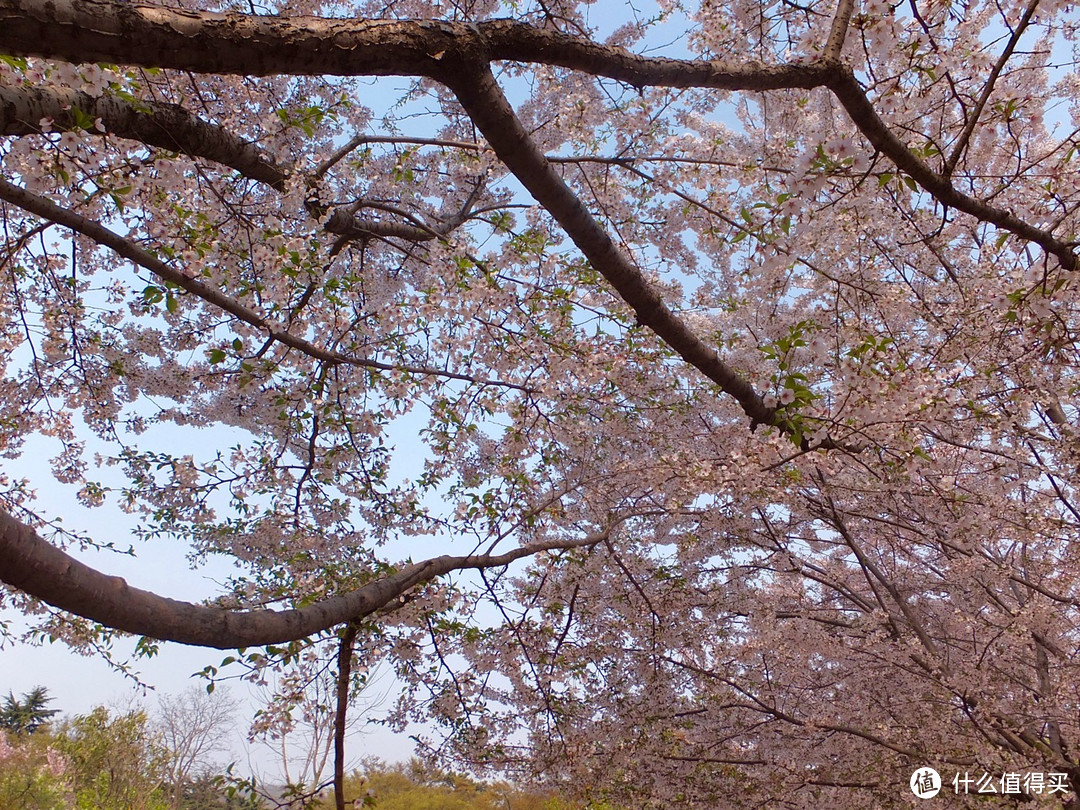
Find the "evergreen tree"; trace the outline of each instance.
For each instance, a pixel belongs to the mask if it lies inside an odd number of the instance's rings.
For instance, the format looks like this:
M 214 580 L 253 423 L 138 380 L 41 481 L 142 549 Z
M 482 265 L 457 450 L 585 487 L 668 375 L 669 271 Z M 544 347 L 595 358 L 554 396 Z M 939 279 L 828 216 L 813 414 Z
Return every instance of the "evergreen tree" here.
M 49 721 L 59 710 L 46 708 L 53 698 L 48 696 L 47 687 L 36 686 L 24 694 L 18 699 L 9 691 L 0 710 L 0 729 L 19 734 L 23 733 L 32 734 Z

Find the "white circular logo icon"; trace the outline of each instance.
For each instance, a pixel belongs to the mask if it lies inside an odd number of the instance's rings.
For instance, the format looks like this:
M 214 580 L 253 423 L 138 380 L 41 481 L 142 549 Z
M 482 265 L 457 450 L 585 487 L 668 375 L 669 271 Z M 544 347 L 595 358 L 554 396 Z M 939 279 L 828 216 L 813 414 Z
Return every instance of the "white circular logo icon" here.
M 910 780 L 910 786 L 913 793 L 918 797 L 922 799 L 926 799 L 931 798 L 937 795 L 941 788 L 941 778 L 939 774 L 935 769 L 928 767 L 921 767 L 912 773 Z

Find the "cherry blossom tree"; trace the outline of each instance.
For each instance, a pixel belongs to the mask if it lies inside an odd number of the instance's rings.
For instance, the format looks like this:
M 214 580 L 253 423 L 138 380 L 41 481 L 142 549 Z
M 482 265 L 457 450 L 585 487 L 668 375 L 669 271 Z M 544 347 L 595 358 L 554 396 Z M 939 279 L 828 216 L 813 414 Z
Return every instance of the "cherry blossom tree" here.
M 393 661 L 408 688 L 397 714 L 440 722 L 439 752 L 469 764 L 546 777 L 593 797 L 645 807 L 901 807 L 913 800 L 907 780 L 922 765 L 1018 788 L 1031 806 L 1067 806 L 1080 786 L 1077 491 L 1080 451 L 1076 338 L 1080 104 L 1074 7 L 1059 2 L 703 1 L 603 9 L 567 0 L 144 4 L 111 0 L 0 0 L 2 431 L 4 459 L 0 546 L 4 599 L 75 643 L 105 629 L 227 650 L 252 673 L 336 654 L 341 694 L 348 693 L 352 659 Z M 181 538 L 196 560 L 226 554 L 240 572 L 212 604 L 167 600 L 74 560 L 65 545 L 124 541 L 66 532 L 17 470 L 29 436 L 53 442 L 52 474 L 91 507 L 134 513 L 146 538 Z M 393 76 L 410 80 L 398 103 L 375 111 L 372 96 Z M 202 429 L 239 437 L 233 446 L 168 439 Z

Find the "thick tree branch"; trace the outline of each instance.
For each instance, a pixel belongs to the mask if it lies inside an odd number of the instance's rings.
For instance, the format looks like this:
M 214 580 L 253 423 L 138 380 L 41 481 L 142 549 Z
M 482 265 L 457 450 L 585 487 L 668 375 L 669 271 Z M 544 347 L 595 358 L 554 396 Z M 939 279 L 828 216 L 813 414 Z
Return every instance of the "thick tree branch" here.
M 745 380 L 722 360 L 715 349 L 707 345 L 674 314 L 626 253 L 618 248 L 582 202 L 567 186 L 529 136 L 506 99 L 486 64 L 479 64 L 468 70 L 456 71 L 457 78 L 447 81 L 471 119 L 490 144 L 494 152 L 540 204 L 555 218 L 595 269 L 602 274 L 634 311 L 640 323 L 647 326 L 689 363 L 700 370 L 726 393 L 734 397 L 754 423 L 773 424 L 776 420 L 775 411 L 765 407 L 761 398 Z
M 1058 259 L 1065 270 L 1077 270 L 1077 258 L 1071 247 L 1048 232 L 1020 219 L 1011 212 L 988 204 L 962 193 L 953 186 L 949 178 L 932 170 L 927 164 L 914 155 L 887 126 L 878 115 L 869 99 L 850 68 L 838 65 L 828 84 L 856 126 L 874 147 L 891 159 L 893 163 L 942 204 L 999 227 L 1036 244 Z
M 184 644 L 225 649 L 281 643 L 305 637 L 363 617 L 384 608 L 416 586 L 456 570 L 501 567 L 544 550 L 573 548 L 597 544 L 608 538 L 611 528 L 576 540 L 536 543 L 499 555 L 441 556 L 405 566 L 399 571 L 354 590 L 298 609 L 241 611 L 204 606 L 170 599 L 130 586 L 123 578 L 106 575 L 80 562 L 38 536 L 34 530 L 0 508 L 0 580 L 55 607 L 121 631 Z
M 452 88 L 502 161 L 562 225 L 578 247 L 634 309 L 638 317 L 683 357 L 736 399 L 754 423 L 776 424 L 776 412 L 765 407 L 760 396 L 675 316 L 554 171 L 529 138 L 492 77 L 487 63 L 493 60 L 533 61 L 576 69 L 638 85 L 715 87 L 750 90 L 829 86 L 868 141 L 942 203 L 989 222 L 1042 246 L 1071 270 L 1077 266 L 1071 247 L 1011 213 L 964 195 L 912 153 L 880 119 L 850 69 L 831 56 L 811 65 L 764 66 L 641 57 L 582 39 L 507 21 L 462 24 L 426 21 L 334 20 L 298 17 L 290 19 L 184 11 L 104 0 L 0 0 L 0 49 L 82 61 L 94 59 L 212 72 L 249 74 L 420 75 L 438 79 Z M 847 4 L 840 2 L 828 46 L 835 46 L 846 27 Z
M 531 141 L 499 88 L 485 62 L 477 62 L 478 53 L 468 49 L 468 41 L 478 38 L 472 28 L 453 33 L 458 37 L 457 50 L 463 57 L 433 60 L 446 83 L 452 87 L 495 152 L 541 204 L 560 222 L 577 246 L 635 311 L 641 323 L 653 330 L 676 351 L 736 399 L 754 423 L 774 424 L 775 416 L 749 384 L 721 360 L 715 349 L 704 344 L 667 306 L 625 253 L 621 252 Z M 190 290 L 208 300 L 223 298 L 222 294 L 174 270 L 148 254 L 140 248 L 86 219 L 80 222 L 64 222 L 157 273 L 170 273 L 170 280 L 186 289 L 193 284 L 199 288 Z M 268 332 L 274 328 L 254 314 L 235 312 L 235 302 L 212 301 Z M 260 19 L 228 14 L 230 25 L 257 25 Z M 61 209 L 40 198 L 36 207 L 58 209 L 52 214 L 34 211 L 57 222 Z M 16 195 L 29 193 L 5 183 L 0 190 L 13 203 Z M 505 37 L 524 34 L 527 27 L 515 26 L 508 30 L 494 29 Z M 544 35 L 541 51 L 557 50 L 555 41 Z M 210 30 L 225 22 L 212 14 L 206 23 Z M 83 0 L 76 0 L 69 9 L 79 19 Z M 411 33 L 416 36 L 433 28 L 425 23 Z M 169 18 L 169 30 L 181 25 L 182 20 Z M 207 138 L 192 139 L 191 147 L 203 145 Z M 362 26 L 360 30 L 385 32 L 380 25 L 369 29 Z M 463 73 L 460 59 L 474 68 Z M 307 25 L 327 24 L 331 22 L 307 20 Z M 64 7 L 57 7 L 58 19 L 63 19 Z M 256 164 L 264 173 L 274 168 Z M 601 54 L 585 47 L 594 59 Z M 119 18 L 127 18 L 123 9 L 116 12 Z M 571 43 L 581 52 L 584 43 Z M 387 62 L 393 64 L 392 47 Z M 536 38 L 525 37 L 536 46 Z M 686 70 L 693 63 L 681 63 Z M 65 211 L 69 218 L 78 216 Z M 90 230 L 102 231 L 96 236 Z
M 0 49 L 10 53 L 60 58 L 77 63 L 99 61 L 226 74 L 257 75 L 420 75 L 438 79 L 451 78 L 453 60 L 443 58 L 454 52 L 464 55 L 484 53 L 488 59 L 539 63 L 564 67 L 622 81 L 635 86 L 707 87 L 737 91 L 822 86 L 831 67 L 818 64 L 766 65 L 754 62 L 703 61 L 642 57 L 619 48 L 509 20 L 468 23 L 261 16 L 173 9 L 155 5 L 101 0 L 0 0 Z
M 239 138 L 224 128 L 198 118 L 181 106 L 141 99 L 137 105 L 111 95 L 95 97 L 63 87 L 33 86 L 0 86 L 0 135 L 17 136 L 41 133 L 40 121 L 44 118 L 52 119 L 56 130 L 78 130 L 76 111 L 102 120 L 109 134 L 195 157 L 204 157 L 236 170 L 245 176 L 279 190 L 284 189 L 288 173 L 265 156 L 257 145 Z
M 506 20 L 465 23 L 418 21 L 340 20 L 298 16 L 289 18 L 181 10 L 113 0 L 0 0 L 0 51 L 64 59 L 75 62 L 102 61 L 213 73 L 249 75 L 423 75 L 451 85 L 461 85 L 460 64 L 504 60 L 560 66 L 618 80 L 636 86 L 694 87 L 752 91 L 829 86 L 869 141 L 943 204 L 985 220 L 1043 247 L 1071 271 L 1078 263 L 1068 245 L 1011 213 L 968 197 L 911 153 L 879 118 L 851 70 L 832 57 L 807 64 L 764 65 L 760 63 L 647 58 L 582 38 Z M 840 4 L 832 34 L 842 29 L 844 4 Z
M 767 65 L 747 60 L 742 62 L 691 60 L 641 57 L 619 48 L 509 20 L 494 20 L 471 24 L 430 21 L 337 20 L 299 16 L 287 18 L 177 10 L 146 4 L 121 3 L 109 0 L 0 0 L 0 49 L 12 53 L 65 59 L 76 63 L 97 60 L 211 73 L 250 75 L 410 75 L 453 80 L 455 59 L 443 59 L 450 50 L 469 58 L 485 53 L 485 59 L 531 62 L 564 67 L 622 81 L 634 86 L 697 87 L 736 90 L 758 90 L 820 87 L 835 79 L 836 62 Z M 845 28 L 851 5 L 844 0 L 840 5 L 830 44 Z

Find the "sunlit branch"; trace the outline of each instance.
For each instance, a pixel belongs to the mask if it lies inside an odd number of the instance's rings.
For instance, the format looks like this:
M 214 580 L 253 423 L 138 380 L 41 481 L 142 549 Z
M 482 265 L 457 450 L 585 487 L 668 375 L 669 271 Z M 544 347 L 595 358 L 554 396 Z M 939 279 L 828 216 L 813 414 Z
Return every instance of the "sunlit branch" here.
M 335 165 L 360 146 L 368 144 L 380 144 L 439 147 L 481 152 L 487 150 L 486 144 L 476 142 L 407 136 L 375 135 L 357 135 L 329 157 L 317 169 L 313 176 L 322 177 Z M 564 155 L 546 154 L 547 161 L 554 164 L 571 164 L 594 163 L 605 165 L 633 166 L 639 163 L 654 163 L 663 162 L 692 165 L 712 165 L 743 169 L 747 165 L 717 158 L 704 158 L 687 155 L 657 155 L 653 154 L 608 156 L 602 155 Z M 785 174 L 791 174 L 793 169 L 777 166 L 753 166 L 753 168 Z
M 635 86 L 702 87 L 736 90 L 822 87 L 832 66 L 817 64 L 766 65 L 752 61 L 691 60 L 642 57 L 622 48 L 597 44 L 591 40 L 510 20 L 490 20 L 474 23 L 271 16 L 207 12 L 109 0 L 3 0 L 0 4 L 0 48 L 10 53 L 56 57 L 75 62 L 98 61 L 215 73 L 251 75 L 400 75 L 452 80 L 459 58 L 538 63 L 580 70 Z
M 825 45 L 824 53 L 826 60 L 839 60 L 842 52 L 854 7 L 854 0 L 838 0 L 837 6 L 828 38 Z

